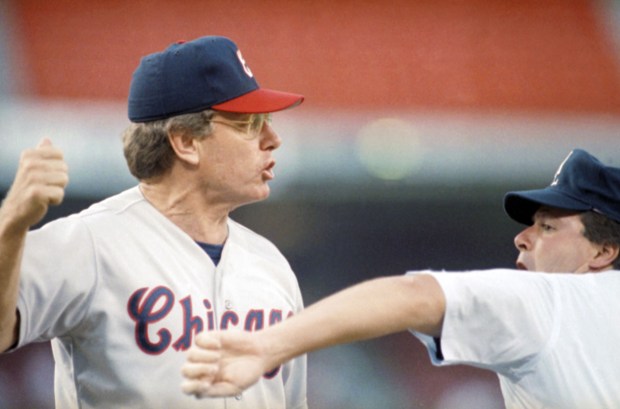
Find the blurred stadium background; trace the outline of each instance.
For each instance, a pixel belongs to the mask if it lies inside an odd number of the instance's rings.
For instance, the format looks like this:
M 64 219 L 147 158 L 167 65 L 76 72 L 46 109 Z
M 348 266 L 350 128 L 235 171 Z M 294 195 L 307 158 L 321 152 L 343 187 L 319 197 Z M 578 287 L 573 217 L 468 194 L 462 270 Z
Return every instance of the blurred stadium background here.
M 511 239 L 520 227 L 505 217 L 500 202 L 505 191 L 546 185 L 565 155 L 574 147 L 587 149 L 605 162 L 620 165 L 620 2 L 611 0 L 437 0 L 339 1 L 317 0 L 214 1 L 112 0 L 71 1 L 0 0 L 0 192 L 6 192 L 13 178 L 20 152 L 46 135 L 64 150 L 72 173 L 66 202 L 49 213 L 46 221 L 79 210 L 101 198 L 135 184 L 126 170 L 119 137 L 127 123 L 125 103 L 130 77 L 141 56 L 159 50 L 176 41 L 214 33 L 235 39 L 261 85 L 305 94 L 307 100 L 300 108 L 275 115 L 274 126 L 285 142 L 279 152 L 272 197 L 266 202 L 239 209 L 232 216 L 270 239 L 286 254 L 298 276 L 307 305 L 350 284 L 382 275 L 401 274 L 410 269 L 468 269 L 512 266 L 516 255 Z M 314 353 L 309 356 L 309 403 L 316 409 L 474 409 L 498 408 L 503 405 L 495 375 L 469 367 L 433 368 L 419 342 L 406 333 Z M 52 408 L 53 365 L 47 343 L 0 357 L 0 408 Z

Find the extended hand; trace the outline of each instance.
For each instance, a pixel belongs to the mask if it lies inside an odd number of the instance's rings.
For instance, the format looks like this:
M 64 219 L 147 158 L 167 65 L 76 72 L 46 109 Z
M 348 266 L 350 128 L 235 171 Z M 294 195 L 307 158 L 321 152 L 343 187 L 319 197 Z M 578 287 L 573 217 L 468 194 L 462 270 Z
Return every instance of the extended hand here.
M 264 352 L 255 334 L 243 331 L 234 331 L 202 333 L 197 336 L 195 344 L 188 352 L 186 364 L 182 367 L 182 374 L 186 379 L 181 386 L 184 393 L 199 397 L 210 397 L 233 396 L 237 395 L 258 381 L 265 372 L 271 369 L 266 367 Z
M 13 183 L 2 205 L 2 218 L 11 226 L 20 229 L 27 229 L 41 220 L 46 213 L 49 205 L 56 205 L 62 202 L 64 195 L 64 189 L 68 182 L 67 166 L 63 158 L 62 151 L 52 145 L 51 141 L 45 137 L 35 149 L 29 149 L 22 152 L 17 172 Z

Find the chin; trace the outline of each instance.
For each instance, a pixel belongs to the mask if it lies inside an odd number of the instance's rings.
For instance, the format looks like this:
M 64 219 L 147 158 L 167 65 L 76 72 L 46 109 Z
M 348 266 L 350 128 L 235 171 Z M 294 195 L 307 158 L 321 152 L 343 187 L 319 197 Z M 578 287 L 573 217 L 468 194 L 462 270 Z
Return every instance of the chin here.
M 246 204 L 249 203 L 259 202 L 267 199 L 270 195 L 270 191 L 269 186 L 265 185 L 261 188 L 256 190 L 253 194 L 249 196 L 247 201 Z
M 261 201 L 266 199 L 269 198 L 270 194 L 270 190 L 269 186 L 265 184 L 263 189 L 259 192 L 258 196 L 259 196 L 257 200 Z

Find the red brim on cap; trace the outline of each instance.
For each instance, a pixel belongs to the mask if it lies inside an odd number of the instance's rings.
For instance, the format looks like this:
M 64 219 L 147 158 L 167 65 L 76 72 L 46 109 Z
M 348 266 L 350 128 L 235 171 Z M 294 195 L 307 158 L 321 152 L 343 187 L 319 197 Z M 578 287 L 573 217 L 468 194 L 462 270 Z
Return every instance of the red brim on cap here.
M 303 102 L 304 98 L 302 95 L 260 88 L 225 102 L 211 106 L 213 109 L 227 112 L 242 113 L 267 113 L 279 111 L 297 106 Z

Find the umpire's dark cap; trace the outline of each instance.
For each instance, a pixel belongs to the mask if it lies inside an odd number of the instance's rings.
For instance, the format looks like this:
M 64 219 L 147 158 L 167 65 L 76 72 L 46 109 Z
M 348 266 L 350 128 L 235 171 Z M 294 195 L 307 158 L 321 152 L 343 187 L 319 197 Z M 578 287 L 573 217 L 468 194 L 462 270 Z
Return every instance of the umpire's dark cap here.
M 543 189 L 511 192 L 507 193 L 504 198 L 504 209 L 511 218 L 520 223 L 528 225 L 533 225 L 533 215 L 541 205 L 580 212 L 591 210 L 602 214 L 613 220 L 620 222 L 620 169 L 604 165 L 596 158 L 584 150 L 574 148 L 560 165 L 550 185 Z
M 163 51 L 145 56 L 133 74 L 130 86 L 128 102 L 128 116 L 132 122 L 144 122 L 168 118 L 176 115 L 199 112 L 209 108 L 221 111 L 243 113 L 266 113 L 278 111 L 298 105 L 303 101 L 304 96 L 259 87 L 257 82 L 235 43 L 226 37 L 214 36 L 206 36 L 187 42 L 176 42 Z

